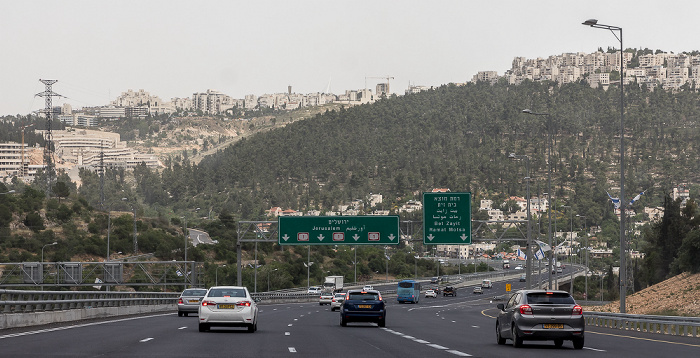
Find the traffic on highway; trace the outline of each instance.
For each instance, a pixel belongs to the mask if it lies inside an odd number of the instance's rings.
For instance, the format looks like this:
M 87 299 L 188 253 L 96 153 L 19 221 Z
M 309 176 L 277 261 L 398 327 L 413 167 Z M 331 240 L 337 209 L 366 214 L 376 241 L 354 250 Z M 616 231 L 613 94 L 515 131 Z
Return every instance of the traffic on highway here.
M 527 314 L 522 302 L 511 301 L 512 295 L 525 287 L 516 275 L 492 279 L 490 288 L 482 288 L 482 280 L 449 283 L 455 291 L 470 293 L 422 299 L 417 303 L 399 303 L 395 294 L 382 294 L 396 289 L 398 284 L 374 285 L 371 291 L 348 287 L 343 291 L 352 295 L 344 304 L 353 304 L 352 312 L 329 305 L 319 306 L 317 301 L 268 304 L 250 301 L 250 294 L 235 287 L 223 288 L 213 297 L 203 299 L 209 308 L 218 303 L 235 305 L 232 309 L 256 307 L 258 313 L 229 319 L 242 319 L 243 324 L 204 326 L 206 333 L 200 333 L 199 324 L 202 318 L 191 312 L 188 317 L 178 316 L 178 311 L 45 327 L 7 330 L 0 334 L 3 356 L 21 357 L 25 356 L 116 357 L 274 357 L 315 356 L 354 357 L 358 355 L 374 357 L 455 357 L 535 357 L 554 356 L 617 357 L 657 357 L 664 356 L 691 357 L 700 355 L 700 341 L 696 338 L 653 334 L 585 326 L 585 339 L 566 343 L 571 338 L 539 340 L 519 339 L 512 343 L 519 348 L 498 343 L 511 343 L 511 337 L 505 329 L 497 332 L 498 322 L 510 322 L 508 318 L 497 318 L 514 305 Z M 526 299 L 532 313 L 537 316 L 539 310 L 554 308 L 571 316 L 581 308 L 579 301 L 574 303 L 568 294 L 559 292 L 549 297 L 546 290 Z M 564 332 L 573 322 L 553 320 L 546 329 L 550 332 Z M 471 291 L 478 286 L 484 294 L 472 295 Z M 376 309 L 371 317 L 360 311 Z M 431 289 L 427 279 L 421 293 Z M 207 308 L 208 320 L 215 311 Z M 224 296 L 235 296 L 240 294 L 241 298 L 229 299 Z M 518 327 L 517 334 L 528 334 Z M 506 284 L 510 284 L 511 291 L 506 293 Z M 543 322 L 539 322 L 541 330 L 545 330 Z

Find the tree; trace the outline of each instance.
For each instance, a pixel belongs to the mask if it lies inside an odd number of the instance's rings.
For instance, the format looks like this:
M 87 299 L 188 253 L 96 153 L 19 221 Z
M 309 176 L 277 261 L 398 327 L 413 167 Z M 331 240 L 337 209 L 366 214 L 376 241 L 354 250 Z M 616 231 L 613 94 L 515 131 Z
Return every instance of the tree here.
M 55 196 L 59 198 L 59 204 L 61 199 L 61 198 L 65 198 L 69 196 L 70 194 L 70 189 L 66 183 L 62 181 L 57 181 L 53 188 L 53 192 Z

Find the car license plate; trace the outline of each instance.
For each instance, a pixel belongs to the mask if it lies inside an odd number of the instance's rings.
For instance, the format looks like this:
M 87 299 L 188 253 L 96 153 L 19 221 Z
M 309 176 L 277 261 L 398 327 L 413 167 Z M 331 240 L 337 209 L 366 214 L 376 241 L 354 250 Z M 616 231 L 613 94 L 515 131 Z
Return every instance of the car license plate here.
M 372 308 L 372 305 L 358 305 L 358 308 L 364 309 L 368 309 Z
M 563 329 L 564 327 L 564 325 L 562 324 L 543 324 L 543 328 L 546 329 Z
M 220 309 L 235 309 L 236 307 L 236 305 L 234 304 L 219 304 L 218 307 Z
M 198 300 L 189 300 L 189 303 L 197 303 L 200 301 Z

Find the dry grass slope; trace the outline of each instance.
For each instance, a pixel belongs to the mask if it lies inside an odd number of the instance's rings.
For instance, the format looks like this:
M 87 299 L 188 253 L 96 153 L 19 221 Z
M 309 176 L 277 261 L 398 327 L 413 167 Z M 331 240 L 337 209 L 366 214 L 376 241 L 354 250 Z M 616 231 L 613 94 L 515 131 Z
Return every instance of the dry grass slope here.
M 684 273 L 671 278 L 626 297 L 627 313 L 634 314 L 663 315 L 694 316 L 695 317 L 700 316 L 700 274 L 694 274 Z M 586 307 L 585 310 L 607 312 L 619 312 L 619 301 L 604 306 L 596 307 Z

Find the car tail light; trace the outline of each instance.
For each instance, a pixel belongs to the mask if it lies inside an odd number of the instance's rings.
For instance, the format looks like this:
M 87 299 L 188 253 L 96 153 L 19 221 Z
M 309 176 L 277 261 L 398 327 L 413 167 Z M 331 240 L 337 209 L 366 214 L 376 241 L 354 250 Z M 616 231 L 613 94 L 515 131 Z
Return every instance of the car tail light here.
M 520 308 L 520 314 L 527 315 L 532 315 L 532 308 L 528 305 L 521 305 Z
M 179 304 L 183 304 L 183 302 L 182 298 L 179 298 L 178 303 Z
M 237 302 L 236 305 L 239 306 L 249 307 L 251 306 L 251 302 L 249 301 L 239 301 L 241 302 Z
M 336 299 L 334 298 L 333 297 L 332 302 L 336 302 Z
M 579 305 L 575 305 L 572 310 L 572 315 L 582 315 L 582 307 Z
M 201 305 L 204 306 L 216 306 L 216 302 L 207 300 L 203 300 Z

